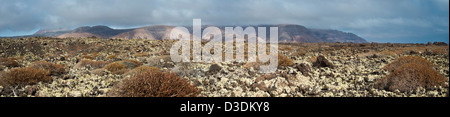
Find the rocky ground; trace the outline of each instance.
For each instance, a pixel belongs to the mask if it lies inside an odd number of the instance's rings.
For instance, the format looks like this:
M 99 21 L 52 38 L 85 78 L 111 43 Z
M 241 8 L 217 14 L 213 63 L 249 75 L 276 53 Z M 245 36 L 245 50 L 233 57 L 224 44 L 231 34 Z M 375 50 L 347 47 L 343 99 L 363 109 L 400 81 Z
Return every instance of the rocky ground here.
M 130 77 L 129 75 L 115 74 L 101 68 L 89 65 L 80 65 L 82 60 L 103 61 L 110 62 L 129 59 L 140 61 L 145 66 L 152 66 L 160 68 L 164 71 L 172 71 L 183 78 L 187 79 L 201 91 L 201 96 L 208 97 L 448 97 L 449 59 L 448 53 L 449 46 L 426 44 L 389 44 L 369 43 L 365 44 L 343 43 L 315 43 L 293 44 L 279 44 L 279 50 L 281 54 L 293 60 L 293 65 L 278 68 L 277 73 L 262 74 L 250 63 L 229 62 L 215 63 L 175 63 L 170 60 L 169 51 L 174 41 L 148 40 L 140 39 L 126 40 L 116 39 L 110 40 L 106 39 L 86 38 L 81 39 L 73 38 L 66 39 L 46 38 L 22 38 L 18 39 L 0 39 L 0 58 L 8 58 L 17 61 L 20 67 L 29 66 L 32 62 L 41 60 L 57 64 L 65 64 L 67 73 L 60 75 L 52 76 L 53 81 L 20 87 L 6 87 L 0 86 L 0 96 L 5 97 L 32 97 L 36 96 L 43 97 L 103 97 L 107 96 L 112 87 L 123 79 Z M 419 88 L 417 90 L 408 92 L 392 91 L 374 88 L 375 82 L 390 73 L 382 69 L 382 67 L 399 57 L 409 55 L 420 56 L 435 64 L 435 69 L 447 79 L 444 85 L 429 89 Z M 0 66 L 1 72 L 7 72 L 16 67 Z M 331 66 L 314 65 L 318 61 L 328 61 Z

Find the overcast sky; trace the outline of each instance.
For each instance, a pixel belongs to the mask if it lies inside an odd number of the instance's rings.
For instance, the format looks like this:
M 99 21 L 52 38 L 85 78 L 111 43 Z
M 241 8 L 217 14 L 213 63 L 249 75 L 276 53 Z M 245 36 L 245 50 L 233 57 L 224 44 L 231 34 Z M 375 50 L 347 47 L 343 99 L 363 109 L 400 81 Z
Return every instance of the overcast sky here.
M 356 34 L 369 41 L 380 42 L 415 42 L 440 41 L 449 42 L 449 0 L 76 0 L 1 0 L 0 9 L 0 36 L 11 36 L 32 34 L 40 29 L 59 28 L 67 28 L 71 29 L 83 26 L 105 25 L 114 28 L 129 28 L 152 25 L 192 25 L 192 18 L 201 18 L 204 25 L 244 25 L 267 24 L 297 24 L 312 28 L 335 29 Z

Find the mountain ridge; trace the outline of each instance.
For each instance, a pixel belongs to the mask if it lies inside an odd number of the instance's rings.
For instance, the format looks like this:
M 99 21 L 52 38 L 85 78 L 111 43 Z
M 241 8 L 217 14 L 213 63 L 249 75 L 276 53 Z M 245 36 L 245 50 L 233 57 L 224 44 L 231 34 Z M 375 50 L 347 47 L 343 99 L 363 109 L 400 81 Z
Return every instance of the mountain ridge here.
M 149 39 L 154 40 L 169 39 L 170 31 L 176 26 L 162 25 L 157 25 L 126 29 L 114 29 L 107 26 L 98 25 L 96 26 L 84 26 L 71 30 L 64 29 L 54 30 L 40 30 L 34 34 L 28 36 L 58 37 L 56 38 L 85 37 L 96 37 L 108 39 Z M 364 43 L 368 43 L 366 40 L 353 33 L 330 29 L 317 29 L 307 28 L 301 25 L 289 24 L 278 24 L 276 25 L 254 25 L 256 32 L 258 31 L 256 27 L 266 27 L 266 31 L 269 32 L 269 27 L 278 27 L 279 41 L 284 43 L 297 42 L 303 43 L 326 42 L 343 42 Z M 224 35 L 224 27 L 232 27 L 230 26 L 217 26 L 222 32 Z M 192 27 L 187 26 L 189 32 L 185 32 L 192 34 Z M 269 38 L 269 33 L 267 33 L 266 37 Z M 204 25 L 202 29 L 206 28 Z M 207 26 L 213 26 L 212 24 Z M 243 27 L 244 29 L 247 27 Z

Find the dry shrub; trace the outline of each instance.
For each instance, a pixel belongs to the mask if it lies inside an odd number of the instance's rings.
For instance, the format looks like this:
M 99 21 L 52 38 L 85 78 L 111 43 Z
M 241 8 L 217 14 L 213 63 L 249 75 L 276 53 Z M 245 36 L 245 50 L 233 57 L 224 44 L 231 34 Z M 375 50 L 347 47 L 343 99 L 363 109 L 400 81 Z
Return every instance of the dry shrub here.
M 91 53 L 91 56 L 95 58 L 99 56 L 97 55 L 100 53 L 96 52 L 92 52 L 94 53 Z
M 446 82 L 446 78 L 445 78 L 440 74 L 436 71 L 428 66 L 423 64 L 412 63 L 409 63 L 402 65 L 395 70 L 394 72 L 383 78 L 377 81 L 375 85 L 376 88 L 394 91 L 397 89 L 400 91 L 405 92 L 411 91 L 415 90 L 420 87 L 426 88 L 428 89 L 433 87 L 436 86 L 444 84 Z
M 122 82 L 113 87 L 112 91 L 108 93 L 110 96 L 119 97 L 196 97 L 200 92 L 196 87 L 191 84 L 185 79 L 180 78 L 180 77 L 173 73 L 153 72 L 144 72 L 123 80 Z
M 304 50 L 297 50 L 299 51 L 294 51 L 296 52 L 292 53 L 292 56 L 302 56 L 306 55 L 307 52 Z
M 139 66 L 141 67 L 137 67 L 133 69 L 126 73 L 124 74 L 127 75 L 134 75 L 139 74 L 145 72 L 155 72 L 160 71 L 160 68 L 149 66 Z
M 0 80 L 0 85 L 5 86 L 19 86 L 21 87 L 27 85 L 31 85 L 35 84 L 39 82 L 49 82 L 53 79 L 50 77 L 49 76 L 49 72 L 39 69 L 31 67 L 27 67 L 23 68 L 19 68 L 13 69 L 5 74 Z
M 397 56 L 398 54 L 396 52 L 388 50 L 384 50 L 378 53 L 381 55 L 392 56 Z
M 293 49 L 291 47 L 287 46 L 281 46 L 280 49 L 282 51 L 292 51 Z
M 9 68 L 14 67 L 19 67 L 20 66 L 18 62 L 17 63 L 14 59 L 6 58 L 0 58 L 0 65 L 2 65 L 6 67 L 11 67 Z
M 316 62 L 317 58 L 317 56 L 313 56 L 309 58 L 308 61 L 310 61 L 312 63 Z
M 104 61 L 97 61 L 87 60 L 85 59 L 77 63 L 74 67 L 74 69 L 85 67 L 89 66 L 95 69 L 104 67 L 104 66 L 108 64 L 110 62 Z
M 442 46 L 444 47 L 438 46 L 440 47 L 435 47 L 431 49 L 432 54 L 435 55 L 445 55 L 449 53 L 448 48 L 449 50 L 448 46 Z
M 80 58 L 84 59 L 88 59 L 91 60 L 95 59 L 95 57 L 87 55 L 85 55 Z
M 37 62 L 33 62 L 31 66 L 32 67 L 39 69 L 40 69 L 44 70 L 48 72 L 52 75 L 60 75 L 66 73 L 66 70 L 64 65 L 60 64 L 54 64 L 49 62 L 43 61 L 35 61 Z
M 122 65 L 122 61 L 117 61 L 119 62 L 114 62 L 109 64 L 104 67 L 105 69 L 115 74 L 120 74 L 121 71 L 122 73 L 124 69 L 127 69 L 127 66 L 123 64 Z
M 147 53 L 141 52 L 142 53 L 137 53 L 133 55 L 136 57 L 147 57 L 149 55 Z
M 105 58 L 107 59 L 116 59 L 118 57 L 115 55 L 110 55 Z
M 424 65 L 430 67 L 434 66 L 433 65 L 432 63 L 425 59 L 421 57 L 417 56 L 402 56 L 398 58 L 392 62 L 383 67 L 383 69 L 384 69 L 390 72 L 394 72 L 394 70 L 398 68 L 398 67 L 408 63 L 412 63 Z
M 141 66 L 142 64 L 142 63 L 136 60 L 130 59 L 126 59 L 128 60 L 122 60 L 126 62 L 131 62 L 137 65 L 137 66 Z
M 278 64 L 279 68 L 281 66 L 291 66 L 293 64 L 293 60 L 289 58 L 288 58 L 285 56 L 281 54 L 278 54 Z

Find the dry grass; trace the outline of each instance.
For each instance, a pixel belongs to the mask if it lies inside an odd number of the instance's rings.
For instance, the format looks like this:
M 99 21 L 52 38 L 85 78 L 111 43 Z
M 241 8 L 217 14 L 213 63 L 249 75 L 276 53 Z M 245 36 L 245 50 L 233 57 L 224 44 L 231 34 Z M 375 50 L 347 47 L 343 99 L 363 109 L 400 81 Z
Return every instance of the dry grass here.
M 434 47 L 430 49 L 433 54 L 436 55 L 448 55 L 449 53 L 449 46 L 436 46 L 438 47 Z
M 378 53 L 381 55 L 392 56 L 396 56 L 400 53 L 389 50 L 384 50 Z
M 49 72 L 47 71 L 31 67 L 27 67 L 23 68 L 19 68 L 13 69 L 5 74 L 0 80 L 0 85 L 3 86 L 17 86 L 21 87 L 27 85 L 31 85 L 36 84 L 39 82 L 49 82 L 53 79 L 50 77 L 49 76 Z
M 406 92 L 415 90 L 420 87 L 426 88 L 428 89 L 433 87 L 436 86 L 444 84 L 446 82 L 446 78 L 445 78 L 440 74 L 436 71 L 428 66 L 423 64 L 411 63 L 406 63 L 397 68 L 394 72 L 383 78 L 377 81 L 375 85 L 376 88 L 394 91 L 398 89 L 399 91 Z
M 118 57 L 115 55 L 110 55 L 105 58 L 107 59 L 116 59 Z
M 18 62 L 15 61 L 17 60 L 10 58 L 0 58 L 0 65 L 2 65 L 6 67 L 11 67 L 9 68 L 14 67 L 19 67 L 20 66 Z
M 287 66 L 291 66 L 293 64 L 293 60 L 289 58 L 288 58 L 285 56 L 281 54 L 278 54 L 278 65 L 279 67 L 283 66 L 283 67 Z
M 49 62 L 43 61 L 35 61 L 37 62 L 33 62 L 31 66 L 32 67 L 39 69 L 40 69 L 44 70 L 48 72 L 52 75 L 60 75 L 66 73 L 66 70 L 64 65 L 60 64 L 54 64 Z
M 293 54 L 292 52 L 292 56 L 302 56 L 306 55 L 307 52 L 304 50 L 299 50 L 295 51 Z
M 390 72 L 394 72 L 396 68 L 397 69 L 400 66 L 408 63 L 412 63 L 424 65 L 429 67 L 433 67 L 433 64 L 427 60 L 421 57 L 417 56 L 402 56 L 398 58 L 392 62 L 384 66 L 383 69 L 384 69 Z
M 147 53 L 142 52 L 134 54 L 135 57 L 145 57 L 149 56 Z
M 109 64 L 104 67 L 105 69 L 115 74 L 121 74 L 123 71 L 124 70 L 128 69 L 127 68 L 127 66 L 123 64 L 122 65 L 122 61 L 117 61 L 119 62 L 114 62 Z
M 128 60 L 124 60 L 122 61 L 129 62 L 136 64 L 137 66 L 141 66 L 142 64 L 142 63 L 136 60 L 130 59 L 126 59 Z
M 85 59 L 94 60 L 95 58 L 95 57 L 87 55 L 84 55 L 80 58 Z
M 196 87 L 191 84 L 185 79 L 179 77 L 173 73 L 153 72 L 144 72 L 123 80 L 122 82 L 113 87 L 112 91 L 108 92 L 110 96 L 119 97 L 196 97 L 200 92 Z

